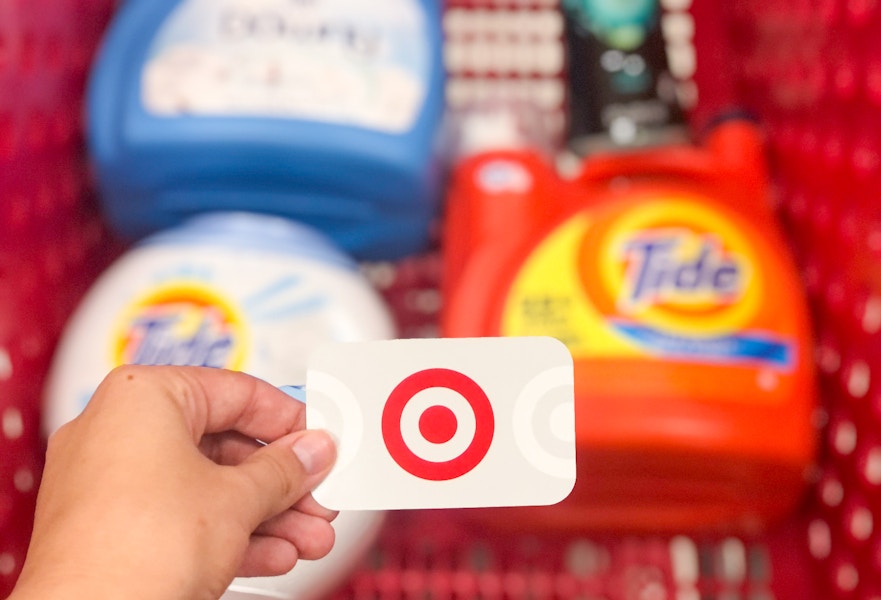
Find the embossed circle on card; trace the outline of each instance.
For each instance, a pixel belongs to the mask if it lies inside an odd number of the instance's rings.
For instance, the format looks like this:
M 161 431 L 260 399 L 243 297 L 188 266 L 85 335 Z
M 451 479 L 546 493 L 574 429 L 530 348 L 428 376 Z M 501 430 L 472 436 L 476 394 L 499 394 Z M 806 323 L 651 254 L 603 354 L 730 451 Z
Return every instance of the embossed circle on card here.
M 314 402 L 307 402 L 307 423 L 311 429 L 325 429 L 335 432 L 339 439 L 338 454 L 335 466 L 335 470 L 342 470 L 354 460 L 360 450 L 364 431 L 364 418 L 357 399 L 349 387 L 337 378 L 327 373 L 314 370 L 309 373 L 308 387 L 311 393 L 322 394 L 334 401 L 322 411 L 317 410 Z
M 436 481 L 444 481 L 458 478 L 474 469 L 485 457 L 492 443 L 495 430 L 495 419 L 491 404 L 485 392 L 473 379 L 455 370 L 440 368 L 431 368 L 411 374 L 399 383 L 390 394 L 382 413 L 382 432 L 384 443 L 394 461 L 407 472 L 421 479 Z M 471 414 L 463 415 L 461 406 L 451 397 L 449 404 L 426 402 L 426 398 L 436 397 L 425 393 L 450 390 L 466 402 Z M 423 403 L 416 419 L 408 408 L 411 403 Z M 438 453 L 427 458 L 425 447 L 438 446 Z M 444 455 L 460 445 L 465 446 L 453 456 Z M 424 437 L 417 445 L 414 435 Z
M 571 367 L 556 367 L 540 373 L 526 384 L 515 402 L 513 417 L 513 426 L 516 442 L 525 459 L 535 468 L 549 475 L 568 479 L 574 476 L 576 466 L 573 446 L 575 431 L 573 388 Z

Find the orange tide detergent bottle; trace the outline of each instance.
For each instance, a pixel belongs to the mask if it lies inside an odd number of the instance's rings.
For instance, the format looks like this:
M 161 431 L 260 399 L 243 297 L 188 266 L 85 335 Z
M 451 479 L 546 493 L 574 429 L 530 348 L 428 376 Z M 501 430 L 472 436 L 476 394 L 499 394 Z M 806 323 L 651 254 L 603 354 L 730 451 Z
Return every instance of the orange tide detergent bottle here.
M 592 155 L 583 161 L 576 176 L 564 179 L 541 153 L 522 147 L 476 152 L 461 160 L 453 172 L 445 226 L 442 334 L 453 337 L 551 335 L 566 343 L 575 360 L 578 479 L 571 497 L 554 507 L 483 511 L 480 518 L 524 529 L 753 532 L 791 511 L 799 501 L 816 446 L 812 418 L 815 402 L 809 315 L 797 274 L 771 209 L 761 133 L 751 121 L 731 119 L 714 127 L 701 147 L 688 143 Z

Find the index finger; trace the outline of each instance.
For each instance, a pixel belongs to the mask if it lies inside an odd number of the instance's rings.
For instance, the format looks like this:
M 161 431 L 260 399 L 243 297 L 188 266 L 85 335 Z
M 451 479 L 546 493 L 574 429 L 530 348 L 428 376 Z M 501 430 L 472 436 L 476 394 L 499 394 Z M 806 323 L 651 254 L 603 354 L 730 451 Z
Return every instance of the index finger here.
M 108 396 L 113 397 L 122 396 L 139 401 L 156 403 L 157 396 L 165 398 L 175 404 L 181 411 L 194 442 L 198 443 L 204 434 L 236 431 L 246 436 L 268 442 L 305 427 L 305 410 L 303 405 L 265 381 L 244 373 L 208 367 L 128 365 L 116 368 L 101 385 L 115 388 Z M 105 396 L 96 392 L 96 398 Z

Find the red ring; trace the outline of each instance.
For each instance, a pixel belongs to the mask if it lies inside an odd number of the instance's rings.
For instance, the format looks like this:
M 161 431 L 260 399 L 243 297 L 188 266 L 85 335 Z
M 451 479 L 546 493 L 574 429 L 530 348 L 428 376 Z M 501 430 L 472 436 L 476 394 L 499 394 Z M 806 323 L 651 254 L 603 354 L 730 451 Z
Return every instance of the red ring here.
M 481 462 L 490 448 L 494 435 L 494 415 L 489 399 L 481 387 L 469 377 L 457 371 L 441 368 L 431 368 L 411 374 L 398 384 L 389 396 L 384 408 L 382 418 L 382 433 L 385 444 L 394 461 L 410 474 L 425 480 L 440 481 L 455 479 L 469 472 Z M 405 406 L 418 392 L 435 387 L 451 389 L 463 396 L 472 408 L 475 418 L 475 433 L 470 445 L 458 456 L 448 461 L 436 462 L 426 460 L 416 455 L 405 443 L 401 429 L 401 419 Z

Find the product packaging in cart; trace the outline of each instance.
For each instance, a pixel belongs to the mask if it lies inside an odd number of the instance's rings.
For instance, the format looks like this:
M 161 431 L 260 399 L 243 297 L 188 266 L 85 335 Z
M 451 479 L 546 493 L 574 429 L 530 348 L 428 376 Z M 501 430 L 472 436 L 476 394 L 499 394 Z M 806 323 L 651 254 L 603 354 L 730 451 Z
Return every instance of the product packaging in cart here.
M 718 126 L 701 147 L 685 144 L 592 154 L 572 179 L 562 179 L 548 161 L 528 147 L 486 149 L 459 162 L 451 190 L 446 228 L 443 333 L 451 337 L 549 335 L 567 343 L 575 362 L 576 427 L 579 473 L 574 493 L 561 504 L 550 508 L 486 514 L 492 521 L 533 528 L 675 531 L 754 531 L 789 514 L 801 499 L 816 446 L 812 418 L 816 403 L 810 325 L 805 298 L 770 211 L 760 130 L 750 122 L 732 119 Z
M 307 360 L 315 346 L 331 341 L 359 341 L 392 338 L 396 332 L 386 306 L 353 263 L 324 236 L 307 227 L 281 218 L 239 213 L 205 215 L 176 228 L 151 236 L 122 256 L 97 281 L 74 314 L 62 338 L 48 380 L 43 424 L 47 435 L 77 415 L 108 371 L 120 364 L 194 365 L 242 370 L 277 385 L 305 383 Z M 226 594 L 229 599 L 263 598 L 319 598 L 341 584 L 375 539 L 385 516 L 383 512 L 343 511 L 335 522 L 336 544 L 331 554 L 319 561 L 304 561 L 286 576 L 236 580 Z
M 379 0 L 367 3 L 354 0 L 131 0 L 121 7 L 106 36 L 90 82 L 88 100 L 89 144 L 109 222 L 126 237 L 137 238 L 209 210 L 240 210 L 285 216 L 320 229 L 355 258 L 380 259 L 396 258 L 425 248 L 438 207 L 440 175 L 435 158 L 435 140 L 443 112 L 443 74 L 439 6 L 435 0 Z

